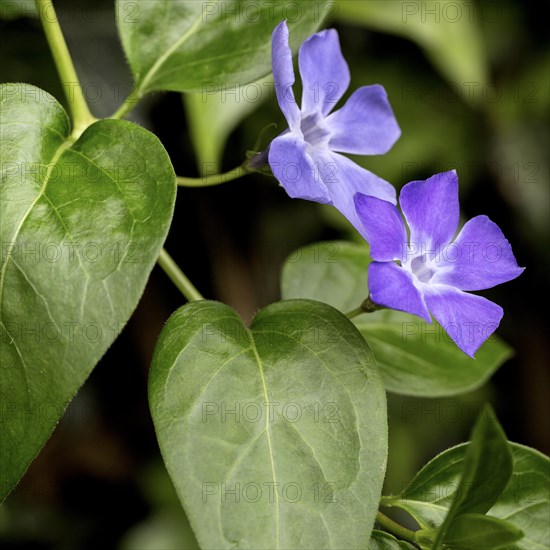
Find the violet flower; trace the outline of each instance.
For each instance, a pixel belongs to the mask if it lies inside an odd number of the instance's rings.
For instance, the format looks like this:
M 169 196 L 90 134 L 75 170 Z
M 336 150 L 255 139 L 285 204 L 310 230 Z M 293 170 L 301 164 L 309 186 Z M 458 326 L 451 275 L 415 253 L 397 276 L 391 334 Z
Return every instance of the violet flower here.
M 357 213 L 362 222 L 362 235 L 370 244 L 373 261 L 368 268 L 370 299 L 376 304 L 416 315 L 431 323 L 430 311 L 462 351 L 472 357 L 481 345 L 497 328 L 503 315 L 501 307 L 485 298 L 465 292 L 487 289 L 518 277 L 524 271 L 517 264 L 510 245 L 497 225 L 485 216 L 478 216 L 467 222 L 455 239 L 459 220 L 458 179 L 456 171 L 434 175 L 426 181 L 414 181 L 405 185 L 400 194 L 400 206 L 410 231 L 410 236 L 396 206 L 374 197 L 358 194 L 354 197 Z
M 279 105 L 290 128 L 271 142 L 268 159 L 273 173 L 291 197 L 304 199 L 336 206 L 358 229 L 360 225 L 353 202 L 353 194 L 359 192 L 395 203 L 395 189 L 390 184 L 339 153 L 373 155 L 386 153 L 400 136 L 400 130 L 388 101 L 384 88 L 379 85 L 361 87 L 353 93 L 342 109 L 330 114 L 335 105 L 343 96 L 350 84 L 350 71 L 340 49 L 338 33 L 332 29 L 314 34 L 303 43 L 299 51 L 299 65 L 303 88 L 301 108 L 297 105 L 292 87 L 295 79 L 287 25 L 284 21 L 274 29 L 272 41 L 272 60 L 275 88 Z

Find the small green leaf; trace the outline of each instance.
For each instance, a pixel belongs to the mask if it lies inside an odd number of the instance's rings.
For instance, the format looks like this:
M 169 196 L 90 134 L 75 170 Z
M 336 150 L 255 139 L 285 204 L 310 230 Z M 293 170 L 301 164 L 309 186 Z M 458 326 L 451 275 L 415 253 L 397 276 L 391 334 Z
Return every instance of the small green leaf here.
M 367 245 L 359 245 L 343 241 L 328 241 L 313 244 L 300 249 L 291 254 L 284 264 L 282 275 L 282 295 L 284 299 L 306 298 L 325 302 L 345 313 L 358 307 L 368 294 L 368 282 L 367 275 L 368 267 L 371 261 Z
M 233 309 L 219 303 L 202 301 L 185 305 L 170 318 L 159 339 L 150 372 L 150 405 L 162 454 L 201 548 L 360 548 L 369 538 L 377 510 L 386 463 L 387 439 L 385 393 L 368 347 L 351 322 L 328 305 L 299 300 L 274 304 L 259 312 L 248 330 Z
M 491 407 L 487 406 L 483 410 L 474 427 L 470 443 L 464 461 L 461 481 L 458 488 L 457 493 L 450 510 L 457 514 L 470 513 L 485 513 L 492 507 L 504 490 L 513 472 L 513 456 L 504 433 Z
M 548 458 L 537 451 L 515 443 L 509 443 L 514 458 L 512 475 L 506 487 L 492 508 L 488 511 L 488 515 L 508 521 L 523 530 L 525 537 L 510 548 L 528 550 L 535 548 L 550 549 L 550 526 L 548 520 L 550 513 L 550 462 Z M 435 529 L 440 526 L 456 495 L 467 449 L 470 444 L 462 444 L 446 451 L 437 456 L 422 469 L 400 495 L 393 497 L 382 497 L 383 504 L 387 506 L 396 506 L 409 512 L 421 526 L 427 529 Z M 494 490 L 488 486 L 489 494 Z
M 167 1 L 163 0 L 117 0 L 118 24 L 123 46 L 135 78 L 138 96 L 157 90 L 202 92 L 206 89 L 222 91 L 228 87 L 241 86 L 265 76 L 271 72 L 271 35 L 277 24 L 288 19 L 291 41 L 294 50 L 321 25 L 330 5 L 327 0 L 308 0 L 290 3 L 283 0 L 275 0 L 268 2 L 250 2 L 246 0 L 215 0 L 207 2 L 192 0 Z
M 369 28 L 405 37 L 413 41 L 423 48 L 427 55 L 442 75 L 455 86 L 462 88 L 469 101 L 482 95 L 471 91 L 488 83 L 488 64 L 482 32 L 479 23 L 481 17 L 475 4 L 466 0 L 450 0 L 414 2 L 389 2 L 382 0 L 338 0 L 336 14 L 339 20 L 354 24 L 361 24 Z
M 71 138 L 67 114 L 54 98 L 42 90 L 26 84 L 5 84 L 0 87 L 0 147 L 2 162 L 0 193 L 0 237 L 2 249 L 0 276 L 0 385 L 2 448 L 0 455 L 0 500 L 9 493 L 50 435 L 68 403 L 128 320 L 139 300 L 169 228 L 175 199 L 175 175 L 166 151 L 156 137 L 141 127 L 124 121 L 102 120 L 93 124 L 75 141 Z
M 463 514 L 454 518 L 447 531 L 444 538 L 444 548 L 450 548 L 458 550 L 496 550 L 502 548 L 508 548 L 510 544 L 520 540 L 523 536 L 523 532 L 512 524 L 506 521 L 489 516 L 478 514 Z
M 497 368 L 511 356 L 512 350 L 496 337 L 492 337 L 478 351 L 474 360 L 463 353 L 435 321 L 431 326 L 414 316 L 390 310 L 362 315 L 353 320 L 367 341 L 375 356 L 387 391 L 407 395 L 423 397 L 443 397 L 471 391 L 486 382 Z M 282 295 L 284 299 L 305 298 L 323 301 L 345 313 L 358 307 L 368 294 L 367 270 L 371 260 L 366 245 L 336 241 L 317 243 L 301 249 L 292 254 L 285 264 L 282 275 Z
M 482 412 L 475 425 L 472 434 L 471 441 L 464 458 L 461 476 L 457 491 L 444 520 L 438 531 L 433 550 L 438 550 L 446 540 L 447 533 L 457 516 L 468 513 L 484 514 L 492 507 L 504 490 L 510 479 L 513 471 L 513 456 L 505 435 L 491 407 L 487 406 Z
M 357 320 L 356 325 L 369 344 L 377 360 L 387 390 L 395 393 L 420 397 L 444 397 L 473 391 L 485 383 L 497 369 L 501 365 L 512 356 L 512 349 L 494 335 L 476 353 L 475 359 L 466 356 L 456 345 L 438 323 L 428 324 L 414 316 L 394 311 L 381 311 L 369 316 L 363 316 Z
M 189 123 L 190 134 L 192 139 L 199 166 L 199 170 L 202 175 L 221 172 L 221 165 L 222 155 L 228 138 L 233 130 L 268 98 L 273 89 L 273 79 L 270 75 L 258 81 L 242 87 L 225 90 L 221 92 L 205 90 L 199 94 L 186 93 L 183 98 Z
M 416 547 L 405 541 L 396 539 L 395 537 L 383 531 L 373 530 L 368 549 L 371 550 L 414 550 Z

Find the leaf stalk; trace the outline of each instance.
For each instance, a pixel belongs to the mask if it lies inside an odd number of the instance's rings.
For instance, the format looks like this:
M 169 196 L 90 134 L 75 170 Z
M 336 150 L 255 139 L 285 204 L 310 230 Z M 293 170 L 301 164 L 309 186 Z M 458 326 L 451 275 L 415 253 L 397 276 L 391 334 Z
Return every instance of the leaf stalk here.
M 380 524 L 382 527 L 392 534 L 400 538 L 408 541 L 412 543 L 416 543 L 415 536 L 415 532 L 404 527 L 399 524 L 382 513 L 383 512 L 377 511 L 376 522 Z
M 178 176 L 177 179 L 177 185 L 181 187 L 189 187 L 193 188 L 210 187 L 218 185 L 238 179 L 252 172 L 252 171 L 247 164 L 247 160 L 243 164 L 225 173 L 205 176 L 197 178 L 182 177 Z
M 165 249 L 163 247 L 157 261 L 159 265 L 165 272 L 173 283 L 180 291 L 189 302 L 203 300 L 204 298 L 175 262 Z
M 59 76 L 63 86 L 71 116 L 73 129 L 72 136 L 75 140 L 82 134 L 87 127 L 97 120 L 90 112 L 71 57 L 59 23 L 55 9 L 51 0 L 36 0 L 36 5 L 46 38 L 50 47 Z

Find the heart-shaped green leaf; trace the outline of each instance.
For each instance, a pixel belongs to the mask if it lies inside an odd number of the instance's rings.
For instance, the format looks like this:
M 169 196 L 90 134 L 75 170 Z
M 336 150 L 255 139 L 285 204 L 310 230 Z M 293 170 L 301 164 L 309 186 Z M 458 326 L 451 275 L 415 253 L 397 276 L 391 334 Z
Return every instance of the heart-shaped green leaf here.
M 117 0 L 118 24 L 123 46 L 136 82 L 136 93 L 138 97 L 155 90 L 185 91 L 202 92 L 206 89 L 218 91 L 252 82 L 271 72 L 271 35 L 277 24 L 286 19 L 289 25 L 291 42 L 294 50 L 319 27 L 328 12 L 330 5 L 327 0 L 307 0 L 299 2 L 289 2 L 285 0 L 275 0 L 267 2 L 251 2 L 247 0 L 217 0 L 200 2 L 195 0 Z
M 26 84 L 7 84 L 0 87 L 0 138 L 1 163 L 0 204 L 2 259 L 0 274 L 0 348 L 2 363 L 0 374 L 1 421 L 0 498 L 4 498 L 17 482 L 49 436 L 70 400 L 127 321 L 137 304 L 167 233 L 172 216 L 175 197 L 175 175 L 167 154 L 157 138 L 143 128 L 124 121 L 104 120 L 94 123 L 76 141 L 71 137 L 67 115 L 54 98 L 42 90 Z
M 422 47 L 433 64 L 448 81 L 463 88 L 463 95 L 471 101 L 481 95 L 468 93 L 468 87 L 473 83 L 483 87 L 488 81 L 488 61 L 480 22 L 482 18 L 476 11 L 477 7 L 466 0 L 453 0 L 453 2 L 441 2 L 430 0 L 419 3 L 388 2 L 383 0 L 337 0 L 335 14 L 341 21 L 405 37 Z
M 351 322 L 328 304 L 298 300 L 274 304 L 259 312 L 248 330 L 231 307 L 215 302 L 197 302 L 186 305 L 171 317 L 160 336 L 150 372 L 150 404 L 163 458 L 202 548 L 361 548 L 369 538 L 377 509 L 386 464 L 387 438 L 385 395 L 371 352 Z
M 496 502 L 488 512 L 490 516 L 506 520 L 524 532 L 524 538 L 509 548 L 529 550 L 535 548 L 550 549 L 550 527 L 548 521 L 550 514 L 550 460 L 536 450 L 514 443 L 509 442 L 513 455 L 513 472 L 508 484 Z M 382 501 L 384 505 L 402 508 L 411 514 L 421 526 L 427 529 L 437 528 L 441 525 L 456 494 L 463 468 L 464 460 L 469 444 L 462 444 L 443 452 L 426 465 L 400 495 L 393 497 L 383 497 Z M 490 486 L 485 493 L 490 495 L 495 489 Z M 487 463 L 492 464 L 492 459 L 486 457 Z M 481 495 L 481 487 L 477 486 L 478 491 Z
M 386 389 L 391 392 L 422 397 L 442 397 L 471 391 L 485 383 L 495 370 L 511 356 L 512 352 L 508 346 L 494 336 L 479 349 L 474 360 L 462 353 L 437 322 L 429 325 L 413 315 L 388 310 L 358 316 L 354 321 L 375 355 Z M 367 269 L 371 260 L 366 245 L 335 241 L 317 243 L 299 250 L 292 254 L 285 264 L 282 276 L 282 295 L 284 299 L 307 298 L 325 302 L 345 313 L 357 308 L 368 295 Z

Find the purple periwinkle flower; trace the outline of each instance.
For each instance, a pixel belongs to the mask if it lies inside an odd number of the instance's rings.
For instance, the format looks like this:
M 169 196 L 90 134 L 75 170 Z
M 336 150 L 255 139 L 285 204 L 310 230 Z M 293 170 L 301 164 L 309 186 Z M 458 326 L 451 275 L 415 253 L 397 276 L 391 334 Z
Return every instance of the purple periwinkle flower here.
M 364 86 L 355 91 L 340 110 L 331 113 L 335 105 L 343 96 L 350 84 L 350 71 L 340 49 L 338 33 L 332 29 L 314 34 L 303 43 L 299 51 L 299 66 L 303 87 L 301 109 L 297 104 L 292 87 L 295 79 L 287 24 L 282 21 L 274 31 L 272 41 L 272 62 L 276 94 L 281 109 L 290 127 L 271 143 L 268 157 L 272 172 L 292 198 L 300 198 L 334 206 L 344 214 L 356 228 L 360 227 L 353 201 L 353 195 L 358 192 L 396 203 L 395 190 L 390 184 L 339 153 L 374 155 L 386 153 L 400 136 L 400 130 L 388 101 L 385 89 L 381 85 Z
M 487 289 L 518 277 L 524 271 L 517 264 L 510 245 L 497 225 L 485 216 L 478 216 L 467 222 L 455 238 L 459 220 L 458 179 L 456 172 L 452 171 L 435 175 L 425 181 L 413 181 L 404 186 L 400 194 L 400 206 L 409 230 L 409 237 L 403 219 L 395 205 L 377 198 L 358 193 L 354 198 L 357 213 L 362 223 L 361 233 L 369 243 L 372 259 L 368 272 L 370 297 L 375 304 L 417 315 L 431 324 L 431 313 L 463 352 L 472 357 L 481 345 L 497 328 L 503 315 L 502 307 L 482 297 L 464 292 Z

